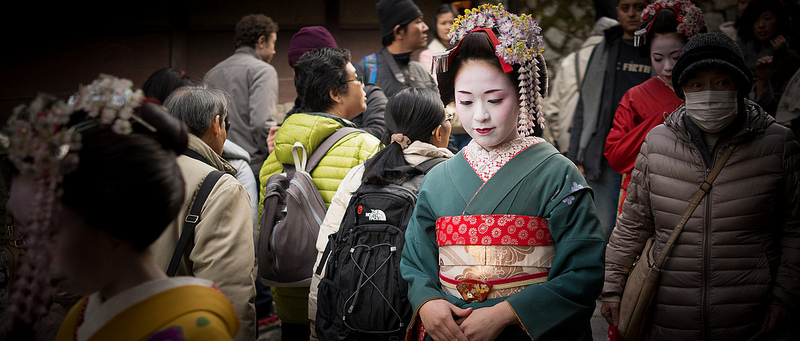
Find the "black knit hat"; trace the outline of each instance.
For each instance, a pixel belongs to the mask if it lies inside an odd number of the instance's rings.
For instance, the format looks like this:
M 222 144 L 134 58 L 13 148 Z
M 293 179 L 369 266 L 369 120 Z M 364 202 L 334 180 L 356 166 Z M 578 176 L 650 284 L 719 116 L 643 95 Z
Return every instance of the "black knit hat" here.
M 408 24 L 414 20 L 423 16 L 423 14 L 417 5 L 411 0 L 382 0 L 377 3 L 376 7 L 381 29 L 381 38 L 392 34 L 395 26 Z
M 679 98 L 684 98 L 683 85 L 698 71 L 712 67 L 721 69 L 732 76 L 740 93 L 745 94 L 750 93 L 753 77 L 752 73 L 747 66 L 739 46 L 723 32 L 712 32 L 698 35 L 694 37 L 685 45 L 672 73 L 674 91 Z

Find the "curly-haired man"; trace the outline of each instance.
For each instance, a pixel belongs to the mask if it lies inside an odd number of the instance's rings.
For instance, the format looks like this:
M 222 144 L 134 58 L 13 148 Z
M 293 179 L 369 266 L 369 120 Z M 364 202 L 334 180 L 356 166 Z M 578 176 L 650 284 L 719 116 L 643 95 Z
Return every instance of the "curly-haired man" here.
M 262 14 L 250 14 L 241 18 L 235 28 L 235 52 L 206 73 L 204 80 L 209 86 L 222 89 L 230 94 L 232 103 L 229 109 L 231 127 L 228 133 L 228 139 L 244 148 L 250 155 L 250 164 L 254 174 L 258 174 L 261 166 L 268 154 L 267 139 L 271 127 L 275 126 L 275 116 L 278 97 L 278 82 L 276 69 L 269 63 L 275 53 L 275 45 L 278 26 L 270 17 Z

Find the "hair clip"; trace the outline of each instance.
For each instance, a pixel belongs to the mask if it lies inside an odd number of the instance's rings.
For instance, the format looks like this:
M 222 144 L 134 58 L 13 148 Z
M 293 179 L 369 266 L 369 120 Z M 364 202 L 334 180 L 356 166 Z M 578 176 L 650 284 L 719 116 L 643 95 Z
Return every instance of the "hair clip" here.
M 448 71 L 450 62 L 451 52 L 455 50 L 455 48 L 450 49 L 443 52 L 433 54 L 432 57 L 431 73 L 433 74 L 441 72 L 443 73 Z
M 634 34 L 633 44 L 635 47 L 639 47 L 643 46 L 647 44 L 647 39 L 646 35 L 650 26 L 649 24 L 646 28 L 643 28 L 635 31 Z

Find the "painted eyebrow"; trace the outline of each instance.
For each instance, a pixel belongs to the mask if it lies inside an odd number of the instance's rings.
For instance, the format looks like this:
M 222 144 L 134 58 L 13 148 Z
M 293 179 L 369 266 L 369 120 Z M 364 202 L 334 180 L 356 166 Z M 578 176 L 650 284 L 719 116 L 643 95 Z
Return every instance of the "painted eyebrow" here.
M 681 52 L 683 50 L 676 50 L 672 51 L 666 54 L 667 55 L 672 55 L 672 54 Z M 654 55 L 664 56 L 665 54 L 660 53 L 656 52 L 653 52 Z
M 503 90 L 501 89 L 492 89 L 484 92 L 484 94 L 488 94 L 496 92 L 499 92 Z M 472 94 L 471 92 L 464 90 L 459 90 L 455 92 L 459 93 L 468 94 Z

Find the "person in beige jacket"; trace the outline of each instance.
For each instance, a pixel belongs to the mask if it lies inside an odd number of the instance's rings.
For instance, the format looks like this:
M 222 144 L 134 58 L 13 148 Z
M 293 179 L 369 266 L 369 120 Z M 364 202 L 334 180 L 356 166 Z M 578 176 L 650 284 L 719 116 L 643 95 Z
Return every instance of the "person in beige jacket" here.
M 572 52 L 562 59 L 556 67 L 555 76 L 551 82 L 548 96 L 544 98 L 542 106 L 545 114 L 546 124 L 543 137 L 556 146 L 561 153 L 566 153 L 569 147 L 570 133 L 570 128 L 579 96 L 579 90 L 585 74 L 589 59 L 595 46 L 603 40 L 603 31 L 608 28 L 619 24 L 616 20 L 606 17 L 602 17 L 596 21 L 590 36 L 584 41 L 579 50 Z
M 227 118 L 227 103 L 224 92 L 199 86 L 178 88 L 166 99 L 165 104 L 170 113 L 186 123 L 190 131 L 188 151 L 177 159 L 185 182 L 186 196 L 184 205 L 177 218 L 150 248 L 158 265 L 166 271 L 182 230 L 184 220 L 205 177 L 214 169 L 226 172 L 217 182 L 203 207 L 200 221 L 196 226 L 194 239 L 190 240 L 191 250 L 185 254 L 178 267 L 176 275 L 187 275 L 210 280 L 230 299 L 240 319 L 240 329 L 234 340 L 252 340 L 256 339 L 255 284 L 255 254 L 252 230 L 253 226 L 249 194 L 235 176 L 235 169 L 220 156 L 228 127 Z

